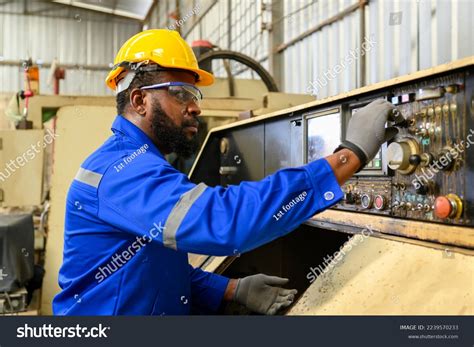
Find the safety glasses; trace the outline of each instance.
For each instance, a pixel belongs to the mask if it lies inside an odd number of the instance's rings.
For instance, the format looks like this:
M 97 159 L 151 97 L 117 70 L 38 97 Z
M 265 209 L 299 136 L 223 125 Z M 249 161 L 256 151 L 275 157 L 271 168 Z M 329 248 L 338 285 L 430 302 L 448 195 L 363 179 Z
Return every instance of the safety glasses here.
M 146 86 L 139 88 L 142 90 L 167 89 L 169 94 L 182 104 L 186 105 L 192 102 L 196 103 L 199 107 L 201 101 L 203 97 L 200 89 L 195 86 L 194 85 L 182 82 L 167 82 Z

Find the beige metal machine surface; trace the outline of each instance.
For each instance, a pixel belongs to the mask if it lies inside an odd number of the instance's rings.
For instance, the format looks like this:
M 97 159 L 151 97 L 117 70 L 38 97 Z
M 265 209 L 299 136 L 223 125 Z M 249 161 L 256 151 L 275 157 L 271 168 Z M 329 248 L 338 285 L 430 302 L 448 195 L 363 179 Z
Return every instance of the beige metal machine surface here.
M 61 107 L 67 105 L 74 105 L 75 116 L 79 118 L 84 115 L 78 105 L 98 105 L 115 107 L 115 99 L 111 97 L 60 96 L 54 95 L 37 95 L 30 98 L 27 119 L 33 122 L 33 129 L 23 130 L 3 130 L 0 136 L 3 142 L 3 149 L 0 149 L 0 160 L 8 161 L 19 156 L 32 157 L 27 151 L 34 145 L 36 149 L 33 158 L 28 160 L 27 164 L 12 174 L 8 181 L 0 182 L 0 188 L 5 191 L 4 201 L 0 205 L 5 207 L 40 206 L 44 198 L 44 193 L 49 189 L 50 177 L 52 173 L 52 158 L 56 140 L 54 133 L 54 124 L 49 124 L 46 128 L 43 122 L 43 112 L 48 111 L 55 112 Z M 0 111 L 4 129 L 11 126 L 4 114 L 4 106 Z M 5 163 L 1 162 L 0 167 L 5 168 Z M 43 137 L 46 141 L 43 147 Z M 36 144 L 41 140 L 41 146 Z M 22 111 L 24 105 L 19 107 Z
M 43 130 L 4 130 L 0 132 L 0 207 L 35 206 L 41 204 L 42 182 L 43 154 L 44 138 L 45 134 Z
M 37 95 L 30 98 L 29 102 L 28 119 L 33 122 L 33 129 L 43 129 L 42 120 L 43 111 L 47 109 L 58 109 L 64 106 L 76 106 L 80 105 L 97 106 L 106 106 L 115 107 L 115 98 L 112 96 L 74 96 L 52 95 Z M 76 110 L 76 115 L 80 115 L 78 110 Z
M 207 86 L 200 87 L 203 93 L 204 98 L 224 98 L 231 97 L 253 99 L 257 98 L 267 92 L 267 89 L 265 85 L 261 80 L 257 79 L 234 79 L 234 95 L 232 96 L 230 95 L 229 86 L 229 81 L 225 78 L 215 78 L 214 84 Z
M 5 112 L 10 102 L 12 97 L 12 93 L 0 93 L 0 129 L 3 130 L 14 129 L 12 122 L 11 123 L 7 117 L 6 118 Z
M 82 162 L 111 135 L 110 127 L 116 115 L 115 107 L 85 106 L 66 106 L 59 110 L 57 116 L 56 130 L 58 135 L 56 142 L 54 161 L 54 174 L 52 178 L 51 197 L 51 210 L 48 225 L 49 230 L 46 251 L 45 268 L 46 272 L 43 284 L 43 288 L 41 308 L 41 314 L 52 314 L 51 302 L 60 289 L 58 285 L 58 272 L 62 262 L 63 252 L 64 221 L 66 196 L 69 186 Z M 77 116 L 79 111 L 82 116 Z

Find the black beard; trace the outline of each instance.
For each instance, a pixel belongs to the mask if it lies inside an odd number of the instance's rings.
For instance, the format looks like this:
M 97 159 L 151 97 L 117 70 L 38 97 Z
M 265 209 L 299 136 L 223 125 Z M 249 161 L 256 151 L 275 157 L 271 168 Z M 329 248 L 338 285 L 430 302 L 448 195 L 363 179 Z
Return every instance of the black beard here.
M 197 119 L 188 122 L 184 121 L 181 127 L 176 126 L 172 120 L 168 117 L 158 102 L 155 102 L 152 110 L 153 113 L 152 118 L 152 129 L 155 137 L 166 150 L 170 152 L 175 152 L 179 157 L 188 158 L 198 150 L 199 146 L 199 140 L 197 135 L 194 135 L 190 140 L 183 129 L 188 126 L 193 126 L 198 123 Z

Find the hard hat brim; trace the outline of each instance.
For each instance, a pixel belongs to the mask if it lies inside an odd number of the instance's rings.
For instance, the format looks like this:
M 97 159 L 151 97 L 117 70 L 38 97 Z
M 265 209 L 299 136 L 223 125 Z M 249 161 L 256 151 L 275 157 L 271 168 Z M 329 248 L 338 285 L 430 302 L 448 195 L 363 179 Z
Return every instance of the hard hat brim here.
M 189 71 L 196 73 L 199 77 L 199 79 L 196 83 L 197 86 L 208 86 L 213 84 L 215 79 L 212 74 L 202 69 L 196 69 L 187 67 L 189 68 L 180 68 L 180 70 Z M 114 70 L 110 72 L 106 79 L 106 83 L 109 88 L 116 91 L 116 83 L 115 79 L 124 71 L 125 68 L 119 67 Z M 176 67 L 171 67 L 163 66 L 164 68 L 168 68 L 171 70 L 176 69 Z
M 210 73 L 202 69 L 196 69 L 188 68 L 182 70 L 194 71 L 199 77 L 199 79 L 196 83 L 197 86 L 208 86 L 213 84 L 214 82 L 214 76 Z

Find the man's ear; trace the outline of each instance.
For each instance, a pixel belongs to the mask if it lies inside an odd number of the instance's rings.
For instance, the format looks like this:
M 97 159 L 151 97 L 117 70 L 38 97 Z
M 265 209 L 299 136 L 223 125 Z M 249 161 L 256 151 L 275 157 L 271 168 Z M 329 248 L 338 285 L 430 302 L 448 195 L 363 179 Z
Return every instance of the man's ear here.
M 135 112 L 143 116 L 145 116 L 146 112 L 146 108 L 145 103 L 146 103 L 143 91 L 137 88 L 136 88 L 131 91 L 130 96 L 130 104 Z

